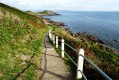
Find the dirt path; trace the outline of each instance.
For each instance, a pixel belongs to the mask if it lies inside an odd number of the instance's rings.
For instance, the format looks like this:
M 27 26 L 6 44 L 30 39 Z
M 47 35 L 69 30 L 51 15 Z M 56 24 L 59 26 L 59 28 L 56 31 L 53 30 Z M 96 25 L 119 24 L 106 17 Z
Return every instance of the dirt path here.
M 58 54 L 50 43 L 48 36 L 47 34 L 45 37 L 44 45 L 44 49 L 40 62 L 41 65 L 40 74 L 39 80 L 73 80 L 66 66 L 63 61 L 59 56 Z

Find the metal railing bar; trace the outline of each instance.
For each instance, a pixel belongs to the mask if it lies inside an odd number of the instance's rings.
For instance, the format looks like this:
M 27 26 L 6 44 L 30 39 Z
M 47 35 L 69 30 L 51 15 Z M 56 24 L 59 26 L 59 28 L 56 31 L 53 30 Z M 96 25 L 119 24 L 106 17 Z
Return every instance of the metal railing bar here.
M 79 70 L 81 73 L 84 79 L 87 80 L 87 79 L 83 72 Z
M 58 45 L 58 46 L 61 50 L 61 46 Z
M 72 49 L 78 53 L 78 51 L 71 46 L 66 43 L 63 44 L 65 44 Z
M 61 41 L 60 38 L 58 41 L 62 42 Z
M 94 69 L 98 72 L 104 77 L 108 80 L 113 80 L 100 69 L 94 64 L 90 61 L 84 56 L 82 55 L 78 55 L 81 56 L 88 62 L 88 63 L 94 67 Z
M 58 41 L 62 42 L 61 41 L 60 38 Z
M 64 51 L 64 52 L 71 61 L 77 66 L 77 65 L 73 59 Z
M 72 62 L 77 66 L 77 65 L 73 59 L 64 51 L 65 53 Z M 61 48 L 59 45 L 58 46 Z
M 81 56 L 90 64 L 93 66 L 96 71 L 97 71 L 104 77 L 108 80 L 113 80 L 101 70 L 94 64 L 85 57 L 86 56 L 80 55 Z M 78 51 L 66 43 L 65 44 L 75 51 L 78 52 Z
M 78 53 L 78 50 L 77 50 L 71 46 L 64 42 L 64 44 L 65 44 L 72 49 Z M 60 39 L 59 41 L 61 41 Z

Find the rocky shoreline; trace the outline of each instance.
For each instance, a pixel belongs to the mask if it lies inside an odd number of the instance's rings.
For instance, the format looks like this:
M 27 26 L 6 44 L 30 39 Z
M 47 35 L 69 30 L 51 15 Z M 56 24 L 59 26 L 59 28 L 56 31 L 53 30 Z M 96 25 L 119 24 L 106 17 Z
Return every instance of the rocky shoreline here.
M 62 22 L 58 22 L 52 21 L 52 20 L 48 18 L 44 18 L 45 23 L 49 25 L 54 25 L 60 27 L 67 26 Z
M 50 25 L 54 25 L 60 27 L 64 29 L 68 32 L 70 33 L 68 34 L 70 34 L 74 37 L 76 38 L 82 35 L 84 36 L 82 37 L 84 37 L 91 41 L 97 43 L 95 42 L 105 45 L 107 45 L 116 46 L 114 45 L 119 46 L 119 40 L 117 39 L 113 39 L 109 42 L 106 42 L 106 43 L 101 40 L 102 39 L 97 38 L 93 35 L 89 34 L 85 32 L 80 33 L 82 32 L 73 33 L 70 29 L 69 29 L 65 23 L 61 22 L 52 21 L 52 20 L 48 18 L 44 18 L 44 16 L 50 16 L 61 15 L 57 13 L 52 11 L 46 10 L 42 11 L 36 12 L 29 11 L 25 11 L 28 13 L 36 16 L 41 16 L 44 20 L 46 24 Z M 118 49 L 118 51 L 119 51 L 119 50 Z
M 80 33 L 82 32 L 73 33 L 70 29 L 71 28 L 68 28 L 66 24 L 62 22 L 60 22 L 52 21 L 52 20 L 48 18 L 44 18 L 45 23 L 51 26 L 53 25 L 64 29 L 70 34 L 74 37 L 76 38 L 80 38 L 83 42 L 84 38 L 91 42 L 97 43 L 99 47 L 102 47 L 106 49 L 107 51 L 115 53 L 117 53 L 119 52 L 114 49 L 105 45 L 107 44 L 105 43 L 101 40 L 92 35 L 85 32 Z M 115 41 L 116 43 L 116 40 Z
M 49 25 L 53 25 L 63 28 L 68 32 L 69 32 L 69 35 L 70 33 L 73 37 L 77 38 L 81 36 L 81 35 L 91 41 L 101 43 L 99 44 L 104 44 L 104 42 L 102 40 L 98 39 L 92 35 L 85 33 L 87 32 L 81 32 L 83 33 L 80 32 L 74 33 L 69 29 L 71 28 L 66 27 L 68 26 L 64 24 L 66 23 L 53 21 L 52 20 L 48 18 L 44 18 L 45 22 Z

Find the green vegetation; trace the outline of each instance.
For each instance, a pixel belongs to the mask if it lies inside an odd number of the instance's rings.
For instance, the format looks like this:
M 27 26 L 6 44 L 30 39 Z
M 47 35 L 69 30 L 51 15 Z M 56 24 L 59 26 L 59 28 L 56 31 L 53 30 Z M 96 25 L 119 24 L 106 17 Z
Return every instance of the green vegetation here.
M 119 55 L 115 53 L 112 51 L 107 50 L 107 47 L 101 46 L 99 44 L 88 40 L 84 37 L 83 36 L 82 34 L 80 37 L 81 38 L 75 38 L 69 34 L 70 33 L 61 28 L 57 27 L 53 27 L 53 34 L 54 34 L 60 37 L 60 38 L 64 38 L 67 43 L 72 46 L 76 49 L 79 50 L 77 49 L 83 48 L 85 51 L 85 56 L 95 64 L 108 75 L 115 80 L 119 79 L 119 75 L 117 75 L 119 70 Z M 84 68 L 84 72 L 88 78 L 89 79 L 91 80 L 95 78 L 98 79 L 98 78 L 103 79 L 94 69 L 94 68 L 87 63 L 85 61 Z M 66 46 L 65 45 L 66 52 L 70 54 L 69 55 L 75 60 L 73 61 L 77 61 L 77 53 L 72 50 Z M 67 62 L 65 63 L 68 64 L 69 66 L 73 65 L 70 63 L 72 62 L 67 59 L 67 58 L 63 59 Z M 70 71 L 74 73 L 72 74 L 75 75 L 76 67 L 71 68 L 70 66 Z M 82 39 L 81 37 L 83 37 L 83 41 Z M 58 51 L 59 53 L 59 50 Z
M 13 14 L 18 16 L 20 18 L 26 20 L 32 24 L 32 25 L 40 28 L 45 28 L 42 26 L 45 26 L 45 24 L 43 20 L 39 17 L 37 17 L 34 15 L 27 14 L 27 13 L 13 7 L 11 7 L 7 5 L 0 3 L 0 7 L 4 9 L 0 9 L 4 11 L 5 10 L 6 10 Z
M 25 12 L 31 15 L 33 15 L 37 16 L 38 14 L 36 13 L 38 12 L 26 11 Z M 40 16 L 38 16 L 38 17 L 39 17 Z
M 45 10 L 41 12 L 38 12 L 36 13 L 42 16 L 49 16 L 58 15 L 60 15 L 52 11 L 46 10 Z
M 37 80 L 39 79 L 38 75 L 38 71 L 39 59 L 42 49 L 43 42 L 44 36 L 44 34 L 48 31 L 48 27 L 47 27 L 42 19 L 38 17 L 28 14 L 17 9 L 6 5 L 1 3 L 0 4 L 0 80 L 11 80 L 15 79 L 26 80 Z

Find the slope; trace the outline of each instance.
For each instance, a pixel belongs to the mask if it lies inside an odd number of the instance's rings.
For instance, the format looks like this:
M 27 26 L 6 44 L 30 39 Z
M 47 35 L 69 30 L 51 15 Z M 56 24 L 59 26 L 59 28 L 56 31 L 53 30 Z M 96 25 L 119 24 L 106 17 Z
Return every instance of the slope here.
M 11 7 L 2 3 L 0 3 L 0 80 L 11 80 L 15 79 L 28 80 L 34 80 L 38 79 L 38 61 L 41 51 L 41 47 L 43 43 L 43 39 L 44 35 L 47 31 L 47 28 L 44 23 L 42 19 L 39 17 L 34 16 L 21 11 L 21 10 Z

